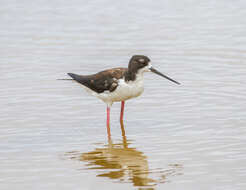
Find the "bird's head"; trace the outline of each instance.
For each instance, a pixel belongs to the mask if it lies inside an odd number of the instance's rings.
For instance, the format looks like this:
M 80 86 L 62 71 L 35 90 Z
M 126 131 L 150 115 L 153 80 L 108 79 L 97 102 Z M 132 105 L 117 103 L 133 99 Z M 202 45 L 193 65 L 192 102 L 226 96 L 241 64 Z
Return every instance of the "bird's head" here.
M 132 73 L 137 73 L 152 72 L 165 78 L 177 84 L 181 84 L 180 83 L 174 80 L 167 76 L 152 67 L 151 61 L 147 56 L 141 55 L 134 55 L 130 60 L 128 67 L 129 71 L 134 72 Z

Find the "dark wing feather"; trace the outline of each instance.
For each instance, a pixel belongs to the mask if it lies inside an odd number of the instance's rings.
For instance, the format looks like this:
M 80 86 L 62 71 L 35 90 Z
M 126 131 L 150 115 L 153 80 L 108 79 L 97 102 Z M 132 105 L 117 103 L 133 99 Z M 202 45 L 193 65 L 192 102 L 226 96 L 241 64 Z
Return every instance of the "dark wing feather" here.
M 98 93 L 101 93 L 108 90 L 108 91 L 112 92 L 113 91 L 117 88 L 119 79 L 123 78 L 127 70 L 126 68 L 114 68 L 116 69 L 111 69 L 103 71 L 93 75 L 79 75 L 71 73 L 68 73 L 69 77 L 70 76 L 76 81 L 81 84 Z

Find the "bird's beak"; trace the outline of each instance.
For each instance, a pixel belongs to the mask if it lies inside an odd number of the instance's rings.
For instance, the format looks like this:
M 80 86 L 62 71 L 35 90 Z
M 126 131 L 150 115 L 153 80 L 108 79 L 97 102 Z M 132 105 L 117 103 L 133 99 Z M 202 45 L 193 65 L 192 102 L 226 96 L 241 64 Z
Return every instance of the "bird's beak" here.
M 163 77 L 175 83 L 180 85 L 180 83 L 174 80 L 163 74 L 157 70 L 155 69 L 151 66 L 149 69 L 150 69 L 150 71 Z

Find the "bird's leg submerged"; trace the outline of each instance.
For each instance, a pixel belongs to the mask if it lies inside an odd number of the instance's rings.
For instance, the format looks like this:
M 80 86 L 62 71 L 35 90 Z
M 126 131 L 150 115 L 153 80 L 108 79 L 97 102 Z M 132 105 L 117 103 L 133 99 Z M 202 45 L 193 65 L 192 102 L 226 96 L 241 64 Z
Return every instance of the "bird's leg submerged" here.
M 111 107 L 107 106 L 107 129 L 108 137 L 112 136 L 111 135 L 110 130 L 110 108 Z
M 122 136 L 123 146 L 124 148 L 128 148 L 127 139 L 125 133 L 124 125 L 123 120 L 121 123 L 120 121 L 121 127 Z
M 120 119 L 120 123 L 124 123 L 123 122 L 124 108 L 125 102 L 126 101 L 121 101 L 121 110 Z

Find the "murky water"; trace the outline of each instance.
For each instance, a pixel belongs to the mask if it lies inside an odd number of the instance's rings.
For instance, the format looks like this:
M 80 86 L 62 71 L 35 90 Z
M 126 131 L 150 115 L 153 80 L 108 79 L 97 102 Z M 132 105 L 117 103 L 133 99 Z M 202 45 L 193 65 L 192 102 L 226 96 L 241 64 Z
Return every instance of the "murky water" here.
M 2 0 L 0 8 L 0 106 L 0 189 L 101 189 L 215 189 L 242 190 L 246 188 L 246 66 L 246 1 L 204 1 L 200 0 L 170 1 L 132 1 L 116 2 L 111 0 L 105 1 L 46 1 L 26 1 Z M 114 103 L 111 113 L 111 139 L 107 139 L 106 124 L 106 107 L 104 103 L 88 95 L 78 84 L 67 81 L 58 81 L 57 78 L 65 78 L 67 72 L 86 74 L 93 73 L 109 67 L 127 66 L 129 58 L 134 54 L 143 54 L 149 56 L 156 68 L 179 81 L 182 85 L 178 86 L 151 73 L 145 73 L 145 93 L 139 98 L 127 101 L 124 128 L 119 122 L 120 103 Z

